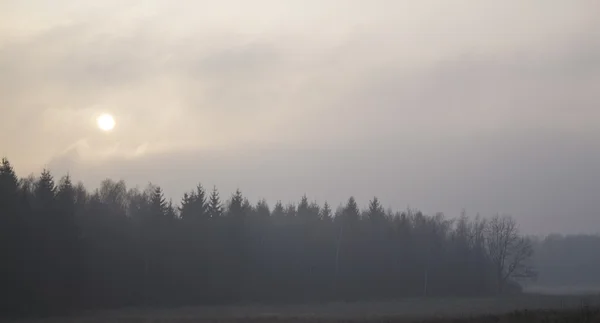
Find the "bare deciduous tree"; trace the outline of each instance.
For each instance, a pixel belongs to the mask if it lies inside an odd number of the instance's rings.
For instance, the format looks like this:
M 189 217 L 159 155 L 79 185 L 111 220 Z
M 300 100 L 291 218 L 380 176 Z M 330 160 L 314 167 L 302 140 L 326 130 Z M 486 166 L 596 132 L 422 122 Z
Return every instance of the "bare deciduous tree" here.
M 532 272 L 526 262 L 533 256 L 533 250 L 531 242 L 528 238 L 520 236 L 516 222 L 512 217 L 496 215 L 490 219 L 486 226 L 485 234 L 486 248 L 487 254 L 493 267 L 498 288 L 498 292 L 502 292 L 510 278 L 521 278 L 526 277 Z

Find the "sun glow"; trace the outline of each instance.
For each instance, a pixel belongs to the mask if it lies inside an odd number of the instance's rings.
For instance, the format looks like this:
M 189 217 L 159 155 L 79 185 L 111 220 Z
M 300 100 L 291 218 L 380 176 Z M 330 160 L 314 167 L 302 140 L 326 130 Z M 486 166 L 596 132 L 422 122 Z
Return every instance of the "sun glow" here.
M 115 120 L 112 115 L 108 114 L 101 114 L 97 119 L 97 125 L 100 130 L 107 132 L 109 132 L 113 130 L 116 124 Z

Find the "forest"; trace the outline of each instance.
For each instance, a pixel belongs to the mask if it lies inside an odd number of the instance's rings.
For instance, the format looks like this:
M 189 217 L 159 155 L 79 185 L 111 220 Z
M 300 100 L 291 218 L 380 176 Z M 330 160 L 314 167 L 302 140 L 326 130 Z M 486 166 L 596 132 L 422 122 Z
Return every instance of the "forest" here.
M 469 218 L 466 214 L 451 220 L 442 214 L 426 215 L 411 209 L 400 211 L 385 210 L 375 196 L 363 210 L 353 197 L 334 209 L 327 203 L 320 205 L 303 196 L 295 204 L 278 202 L 271 208 L 264 199 L 253 204 L 238 190 L 224 199 L 216 187 L 206 188 L 200 184 L 184 195 L 179 203 L 167 201 L 160 187 L 152 184 L 143 189 L 129 187 L 122 181 L 104 180 L 97 189 L 90 191 L 81 183 L 75 184 L 68 175 L 56 180 L 47 169 L 38 176 L 19 178 L 8 160 L 4 158 L 0 165 L 0 240 L 3 265 L 0 269 L 2 313 L 8 315 L 67 313 L 79 309 L 117 308 L 130 306 L 167 307 L 175 306 L 254 303 L 320 303 L 329 301 L 380 300 L 414 297 L 472 297 L 522 292 L 519 281 L 537 278 L 538 273 L 533 264 L 534 249 L 546 250 L 543 241 L 535 241 L 521 234 L 513 217 L 502 215 Z

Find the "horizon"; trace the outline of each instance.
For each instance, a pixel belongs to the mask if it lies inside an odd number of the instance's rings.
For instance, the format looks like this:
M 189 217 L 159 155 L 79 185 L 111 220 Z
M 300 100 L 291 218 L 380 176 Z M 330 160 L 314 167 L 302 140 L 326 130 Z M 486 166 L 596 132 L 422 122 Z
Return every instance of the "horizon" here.
M 600 232 L 600 141 L 600 96 L 600 23 L 597 17 L 600 7 L 593 1 L 454 1 L 430 0 L 421 2 L 378 0 L 367 3 L 356 0 L 275 0 L 174 3 L 165 0 L 125 1 L 58 0 L 53 2 L 8 0 L 0 2 L 0 153 L 10 159 L 20 177 L 48 168 L 58 177 L 68 173 L 91 189 L 107 178 L 124 180 L 131 186 L 160 185 L 174 202 L 200 182 L 228 193 L 239 187 L 250 200 L 297 201 L 303 195 L 336 206 L 352 195 L 363 204 L 375 195 L 395 210 L 415 206 L 427 213 L 459 214 L 465 208 L 470 215 L 512 214 L 525 232 L 535 234 Z

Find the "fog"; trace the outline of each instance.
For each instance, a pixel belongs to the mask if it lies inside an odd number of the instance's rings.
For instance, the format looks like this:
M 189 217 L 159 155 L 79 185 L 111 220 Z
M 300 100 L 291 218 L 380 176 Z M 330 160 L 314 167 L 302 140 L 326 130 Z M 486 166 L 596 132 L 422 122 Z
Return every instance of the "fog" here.
M 297 201 L 301 195 L 337 206 L 353 194 L 362 206 L 376 194 L 390 208 L 417 207 L 430 214 L 440 211 L 455 217 L 464 209 L 471 215 L 514 214 L 524 231 L 532 234 L 594 232 L 600 231 L 600 203 L 596 197 L 600 184 L 599 104 L 600 76 L 600 26 L 597 18 L 600 8 L 595 1 L 419 1 L 271 1 L 199 1 L 175 4 L 167 1 L 14 1 L 0 2 L 0 153 L 10 158 L 20 175 L 38 174 L 45 166 L 57 174 L 68 173 L 92 188 L 108 177 L 144 187 L 150 181 L 161 186 L 177 204 L 183 193 L 201 182 L 208 187 L 216 185 L 227 195 L 240 188 L 250 200 Z M 113 114 L 118 125 L 112 133 L 102 133 L 94 126 L 94 118 L 103 111 Z
M 0 172 L 0 300 L 0 317 L 57 316 L 84 313 L 89 316 L 166 319 L 275 315 L 354 318 L 369 314 L 422 318 L 437 315 L 495 314 L 526 307 L 532 312 L 517 313 L 509 318 L 533 318 L 533 310 L 590 305 L 600 286 L 600 95 L 600 5 L 599 1 L 517 0 L 423 0 L 263 0 L 183 1 L 4 0 L 0 2 Z M 590 316 L 590 307 L 576 313 Z

